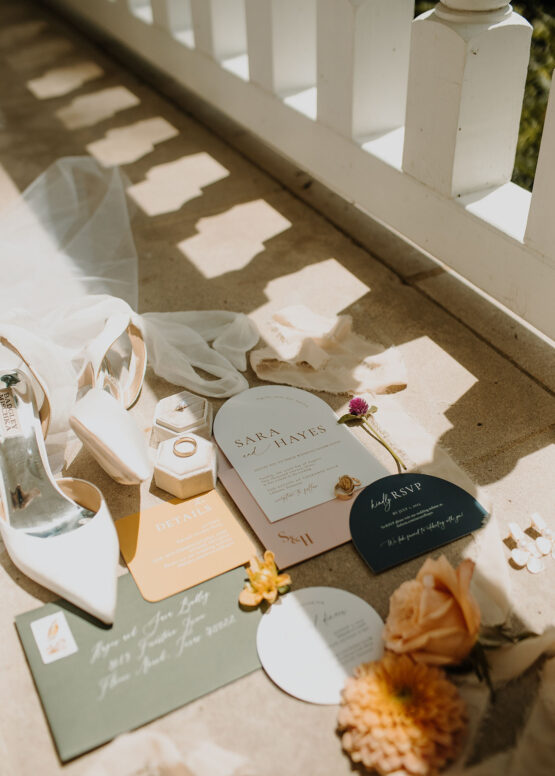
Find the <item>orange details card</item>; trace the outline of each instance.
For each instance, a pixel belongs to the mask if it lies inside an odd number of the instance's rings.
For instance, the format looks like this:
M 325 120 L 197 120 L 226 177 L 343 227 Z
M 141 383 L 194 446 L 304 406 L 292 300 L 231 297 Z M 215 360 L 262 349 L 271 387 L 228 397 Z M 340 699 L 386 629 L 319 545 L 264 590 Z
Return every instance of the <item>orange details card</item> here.
M 143 597 L 149 602 L 156 602 L 194 586 L 243 564 L 256 553 L 256 548 L 215 489 L 199 496 L 178 502 L 166 502 L 120 519 L 116 523 L 121 552 Z

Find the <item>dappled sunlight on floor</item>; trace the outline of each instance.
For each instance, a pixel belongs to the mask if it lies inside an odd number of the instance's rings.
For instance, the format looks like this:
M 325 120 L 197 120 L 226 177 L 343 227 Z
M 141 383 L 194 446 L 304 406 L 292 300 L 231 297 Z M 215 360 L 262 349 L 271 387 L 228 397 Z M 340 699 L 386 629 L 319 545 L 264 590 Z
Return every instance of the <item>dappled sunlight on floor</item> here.
M 179 132 L 171 123 L 160 117 L 156 117 L 137 122 L 131 125 L 108 130 L 105 137 L 86 146 L 87 151 L 105 166 L 124 164 L 129 164 L 139 159 L 153 151 L 155 145 L 177 136 Z
M 104 71 L 95 63 L 91 61 L 85 61 L 57 68 L 53 68 L 40 77 L 29 80 L 26 86 L 37 99 L 48 99 L 65 95 L 77 89 L 87 82 L 102 76 Z
M 473 481 L 464 487 L 474 494 L 479 486 L 493 506 L 502 566 L 509 573 L 519 620 L 538 630 L 553 620 L 554 561 L 537 577 L 508 564 L 507 522 L 514 519 L 524 530 L 533 510 L 552 520 L 553 402 L 537 372 L 537 353 L 520 331 L 485 313 L 477 295 L 403 245 L 356 218 L 348 201 L 337 201 L 303 170 L 261 148 L 246 127 L 210 124 L 212 111 L 195 120 L 196 100 L 179 93 L 175 83 L 156 82 L 172 94 L 169 100 L 143 80 L 145 72 L 128 68 L 36 0 L 0 0 L 0 147 L 0 216 L 41 173 L 62 157 L 84 157 L 76 191 L 87 191 L 88 203 L 77 231 L 70 209 L 61 212 L 59 191 L 45 190 L 44 206 L 20 213 L 14 226 L 1 219 L 0 245 L 6 272 L 0 295 L 9 316 L 31 299 L 38 332 L 51 308 L 66 330 L 70 323 L 59 315 L 59 305 L 69 300 L 78 311 L 82 291 L 105 292 L 94 278 L 118 274 L 110 293 L 131 295 L 124 279 L 134 271 L 139 280 L 138 312 L 235 311 L 248 315 L 264 336 L 255 348 L 275 347 L 287 316 L 271 317 L 284 308 L 299 304 L 326 318 L 349 314 L 357 340 L 352 363 L 335 366 L 347 391 L 341 395 L 319 384 L 312 388 L 339 414 L 346 412 L 347 394 L 363 385 L 356 359 L 382 355 L 377 342 L 401 360 L 407 387 L 394 394 L 366 396 L 379 408 L 374 419 L 404 460 L 421 472 L 450 478 L 453 460 Z M 207 737 L 241 751 L 264 751 L 264 757 L 244 763 L 219 760 L 213 748 L 201 764 L 188 757 L 187 766 L 217 776 L 242 773 L 323 772 L 348 776 L 350 766 L 333 735 L 336 708 L 297 703 L 269 683 L 263 671 L 257 672 L 157 721 L 152 729 L 174 738 L 181 751 L 194 752 Z M 55 776 L 95 771 L 102 749 L 63 766 L 56 756 L 13 624 L 14 614 L 31 608 L 48 593 L 7 572 L 7 558 L 0 565 L 4 590 L 0 612 L 6 634 L 0 692 L 18 698 L 19 712 L 4 719 L 1 774 Z M 296 589 L 324 582 L 351 590 L 385 612 L 390 593 L 422 564 L 420 558 L 380 575 L 371 574 L 350 543 L 294 567 Z M 164 55 L 180 57 L 176 40 L 193 45 L 187 0 L 83 0 L 78 6 L 117 11 L 138 34 L 163 46 L 164 18 L 171 33 Z M 70 441 L 65 451 L 72 475 L 92 481 L 102 490 L 116 519 L 160 500 L 161 490 L 116 485 L 79 443 Z M 183 390 L 157 376 L 149 365 L 143 391 L 130 413 L 145 436 L 150 434 L 157 400 Z M 87 166 L 109 179 L 119 176 L 110 166 L 120 164 L 129 195 L 99 214 L 104 198 Z M 400 130 L 366 140 L 379 157 L 397 165 Z M 264 725 L 250 714 L 254 698 L 265 708 L 276 707 L 272 718 L 288 728 L 281 737 L 264 736 Z M 315 115 L 315 89 L 278 96 L 309 117 Z M 290 360 L 323 373 L 316 347 L 308 353 L 300 320 L 300 343 Z M 395 466 L 387 451 L 358 428 L 351 431 L 392 472 Z M 529 352 L 526 369 L 502 349 L 509 337 Z M 458 562 L 473 540 L 469 537 L 441 548 L 452 562 Z M 144 17 L 155 11 L 152 28 L 126 12 L 131 4 Z M 383 264 L 389 248 L 399 252 L 399 270 Z M 262 385 L 250 362 L 244 374 L 250 387 Z M 245 55 L 225 64 L 245 75 Z M 542 372 L 545 382 L 553 365 L 546 354 Z M 130 230 L 126 231 L 128 205 L 134 212 Z M 90 248 L 89 266 L 77 259 Z M 222 401 L 210 400 L 215 414 Z M 235 726 L 228 709 L 237 710 Z M 209 0 L 194 0 L 202 8 Z
M 111 117 L 120 111 L 139 105 L 140 101 L 130 90 L 123 86 L 117 86 L 74 98 L 70 104 L 56 111 L 56 115 L 67 129 L 77 129 L 92 126 Z
M 303 267 L 294 273 L 283 275 L 272 280 L 266 285 L 264 291 L 269 301 L 250 313 L 250 317 L 260 326 L 264 325 L 275 311 L 286 305 L 304 304 L 314 312 L 326 316 L 336 315 L 366 295 L 371 289 L 361 281 L 333 257 L 323 261 Z
M 5 63 L 15 57 L 10 79 L 3 81 L 7 98 L 0 117 L 4 169 L 0 169 L 0 206 L 12 202 L 31 180 L 58 156 L 88 152 L 105 165 L 122 164 L 132 182 L 127 192 L 140 209 L 133 226 L 140 259 L 142 309 L 236 309 L 247 313 L 262 329 L 281 308 L 300 303 L 323 315 L 352 314 L 354 331 L 371 340 L 397 345 L 408 370 L 408 388 L 398 398 L 434 439 L 470 470 L 475 482 L 486 486 L 499 482 L 511 494 L 515 488 L 508 477 L 525 455 L 536 455 L 540 471 L 548 472 L 548 438 L 544 435 L 549 409 L 548 396 L 500 352 L 503 346 L 491 339 L 492 325 L 468 294 L 463 295 L 446 273 L 424 274 L 411 289 L 338 231 L 223 143 L 142 86 L 139 99 L 133 92 L 135 82 L 123 72 L 112 88 L 102 88 L 91 79 L 114 72 L 114 65 L 100 55 L 93 64 L 66 52 L 83 51 L 70 36 L 56 35 L 58 27 L 18 16 L 10 18 L 0 31 Z M 281 97 L 310 115 L 313 109 L 313 93 L 310 89 Z M 385 142 L 398 137 L 398 131 L 369 140 L 377 154 L 387 157 Z M 47 101 L 82 87 L 88 93 L 72 95 L 53 106 Z M 301 185 L 298 171 L 291 176 L 293 192 Z M 530 356 L 529 369 L 533 374 L 535 355 Z M 506 509 L 516 512 L 518 499 Z M 38 128 L 49 130 L 39 137 Z
M 402 344 L 402 351 L 410 361 L 418 361 L 419 369 L 419 381 L 424 385 L 433 385 L 441 374 L 441 399 L 432 390 L 428 393 L 423 391 L 420 398 L 423 410 L 427 407 L 430 413 L 435 415 L 434 433 L 438 436 L 451 430 L 454 424 L 448 420 L 449 409 L 454 405 L 469 391 L 475 386 L 478 380 L 463 364 L 435 342 L 431 336 L 420 336 Z
M 291 223 L 263 199 L 235 206 L 222 214 L 200 219 L 196 226 L 198 234 L 179 243 L 178 248 L 185 257 L 189 259 L 204 277 L 211 278 L 246 267 L 255 256 L 264 250 L 264 242 L 291 227 Z
M 147 172 L 145 180 L 128 188 L 128 193 L 147 215 L 154 216 L 176 211 L 189 201 L 201 195 L 204 187 L 226 178 L 229 174 L 228 170 L 207 153 L 202 152 L 183 157 L 175 161 L 153 167 Z

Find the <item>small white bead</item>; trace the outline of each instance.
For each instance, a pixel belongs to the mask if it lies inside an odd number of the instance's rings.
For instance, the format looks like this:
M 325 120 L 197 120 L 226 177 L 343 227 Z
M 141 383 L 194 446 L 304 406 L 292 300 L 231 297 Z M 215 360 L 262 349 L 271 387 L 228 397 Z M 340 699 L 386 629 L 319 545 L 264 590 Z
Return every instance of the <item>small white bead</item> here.
M 515 542 L 519 543 L 526 538 L 525 534 L 518 524 L 513 522 L 509 522 L 509 532 L 511 536 Z
M 530 573 L 537 574 L 545 569 L 545 565 L 542 559 L 533 557 L 531 557 L 527 563 L 527 568 Z
M 518 545 L 528 552 L 534 557 L 540 558 L 542 554 L 534 541 L 528 537 L 525 537 Z
M 543 533 L 547 526 L 545 521 L 540 514 L 536 512 L 531 515 L 531 526 L 539 533 Z
M 514 563 L 519 567 L 524 567 L 527 563 L 531 557 L 529 553 L 522 549 L 513 549 L 511 552 L 511 557 Z
M 539 536 L 535 541 L 536 546 L 542 555 L 547 555 L 551 552 L 552 548 L 552 542 L 548 539 L 543 536 Z

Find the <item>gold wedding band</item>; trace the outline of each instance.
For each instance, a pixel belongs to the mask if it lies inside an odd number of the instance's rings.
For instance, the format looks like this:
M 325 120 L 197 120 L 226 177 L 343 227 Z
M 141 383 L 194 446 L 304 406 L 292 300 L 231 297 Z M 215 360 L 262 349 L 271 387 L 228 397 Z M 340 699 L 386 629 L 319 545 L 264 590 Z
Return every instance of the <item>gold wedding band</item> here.
M 356 488 L 361 485 L 361 481 L 356 478 L 346 475 L 342 475 L 334 487 L 334 491 L 335 497 L 341 500 L 347 500 L 351 499 Z
M 196 452 L 197 448 L 197 441 L 193 438 L 189 436 L 183 436 L 174 441 L 173 447 L 173 451 L 176 456 L 182 458 L 190 457 Z M 192 449 L 184 452 L 178 449 L 178 445 L 183 443 L 187 443 L 192 445 Z

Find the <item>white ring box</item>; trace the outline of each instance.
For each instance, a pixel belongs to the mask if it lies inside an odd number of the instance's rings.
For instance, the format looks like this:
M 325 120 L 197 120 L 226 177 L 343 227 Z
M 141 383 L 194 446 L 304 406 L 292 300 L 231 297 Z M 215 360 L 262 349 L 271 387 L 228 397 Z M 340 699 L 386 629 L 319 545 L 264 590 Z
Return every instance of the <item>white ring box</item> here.
M 157 458 L 154 470 L 154 477 L 156 486 L 181 499 L 190 498 L 215 488 L 217 475 L 216 452 L 215 445 L 210 441 L 196 434 L 188 433 L 182 437 L 196 441 L 196 449 L 193 454 L 186 457 L 181 457 L 175 453 L 174 448 L 180 437 L 173 437 L 162 442 L 158 447 Z M 194 448 L 191 443 L 184 441 L 177 446 L 178 451 L 187 452 Z
M 183 391 L 167 397 L 157 402 L 151 439 L 151 443 L 155 446 L 167 439 L 186 434 L 194 433 L 207 439 L 211 439 L 212 423 L 212 405 L 204 398 L 187 391 Z

